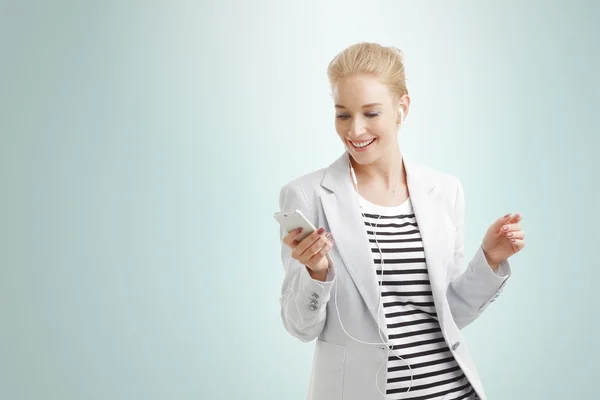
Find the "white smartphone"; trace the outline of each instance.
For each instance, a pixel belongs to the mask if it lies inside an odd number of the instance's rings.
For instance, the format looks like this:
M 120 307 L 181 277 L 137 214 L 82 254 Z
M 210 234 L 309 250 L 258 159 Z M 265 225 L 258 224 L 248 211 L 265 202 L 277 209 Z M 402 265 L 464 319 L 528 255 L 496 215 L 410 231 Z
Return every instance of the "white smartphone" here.
M 295 210 L 293 211 L 288 211 L 278 212 L 274 213 L 274 217 L 279 223 L 284 230 L 288 233 L 300 227 L 304 228 L 303 229 L 302 233 L 297 237 L 298 243 L 316 230 L 315 226 L 312 224 L 300 210 Z

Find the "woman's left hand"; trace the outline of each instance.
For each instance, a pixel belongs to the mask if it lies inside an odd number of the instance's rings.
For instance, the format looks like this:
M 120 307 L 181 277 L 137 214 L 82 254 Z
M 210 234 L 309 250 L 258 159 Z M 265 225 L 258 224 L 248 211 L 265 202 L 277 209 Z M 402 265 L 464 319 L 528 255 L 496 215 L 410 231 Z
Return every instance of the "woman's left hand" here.
M 522 216 L 518 213 L 513 216 L 508 214 L 495 221 L 488 229 L 482 241 L 482 247 L 486 258 L 492 269 L 498 268 L 499 264 L 525 247 L 525 242 L 524 240 L 525 234 L 521 229 L 520 223 Z

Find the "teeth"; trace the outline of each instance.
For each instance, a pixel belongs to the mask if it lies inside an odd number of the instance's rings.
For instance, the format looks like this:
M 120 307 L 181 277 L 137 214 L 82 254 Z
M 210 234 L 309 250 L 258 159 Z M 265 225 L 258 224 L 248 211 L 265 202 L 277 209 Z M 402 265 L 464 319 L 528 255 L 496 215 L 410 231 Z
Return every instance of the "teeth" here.
M 362 142 L 352 142 L 353 145 L 358 148 L 362 148 L 367 146 L 372 143 L 375 139 L 373 139 L 368 141 Z

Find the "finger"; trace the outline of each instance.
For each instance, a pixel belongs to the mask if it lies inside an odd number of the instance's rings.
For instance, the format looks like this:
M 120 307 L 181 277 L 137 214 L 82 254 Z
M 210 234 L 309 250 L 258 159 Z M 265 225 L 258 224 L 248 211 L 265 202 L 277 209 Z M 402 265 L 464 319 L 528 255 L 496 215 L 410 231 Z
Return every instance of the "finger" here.
M 520 224 L 516 223 L 517 224 L 507 224 L 502 226 L 502 232 L 506 233 L 507 232 L 511 232 L 518 231 L 521 229 Z
M 526 245 L 524 240 L 520 239 L 511 239 L 511 244 L 519 250 L 523 249 L 525 246 Z
M 304 260 L 307 262 L 312 257 L 320 251 L 323 247 L 327 245 L 327 243 L 331 241 L 327 236 L 323 235 L 302 253 L 299 257 L 300 260 Z
M 298 256 L 302 255 L 306 249 L 319 239 L 324 232 L 324 228 L 320 228 L 315 231 L 302 240 L 295 248 L 293 254 L 294 258 L 298 258 Z
M 507 238 L 512 239 L 522 239 L 525 237 L 525 233 L 524 232 L 519 230 L 519 231 L 510 232 L 506 232 L 505 234 Z
M 298 261 L 306 265 L 311 262 L 309 260 L 313 257 L 327 245 L 328 240 L 326 240 L 321 237 L 308 248 L 304 252 L 298 256 Z
M 299 235 L 300 235 L 304 228 L 300 227 L 288 233 L 283 239 L 283 243 L 293 248 L 294 247 L 298 244 L 298 241 L 294 242 Z
M 325 257 L 332 247 L 335 241 L 333 239 L 332 241 L 328 241 L 323 248 L 309 259 L 308 262 L 309 265 L 315 265 L 324 257 Z
M 499 218 L 492 224 L 492 228 L 495 228 L 495 231 L 498 232 L 500 231 L 502 225 L 508 222 L 510 219 L 511 214 L 509 213 Z
M 521 221 L 523 219 L 522 214 L 518 213 L 515 213 L 510 219 L 509 223 L 515 223 Z

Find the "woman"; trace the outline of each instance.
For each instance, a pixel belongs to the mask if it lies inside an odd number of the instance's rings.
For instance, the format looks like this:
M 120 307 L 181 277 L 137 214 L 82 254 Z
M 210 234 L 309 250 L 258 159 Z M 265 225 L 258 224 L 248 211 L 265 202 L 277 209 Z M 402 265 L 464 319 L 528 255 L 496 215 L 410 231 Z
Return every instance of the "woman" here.
M 305 342 L 316 340 L 309 397 L 314 400 L 431 399 L 485 399 L 484 390 L 460 330 L 476 319 L 498 296 L 512 271 L 507 259 L 525 247 L 520 214 L 507 214 L 492 223 L 475 254 L 463 271 L 464 227 L 464 195 L 461 183 L 456 177 L 404 159 L 398 144 L 398 132 L 409 110 L 410 100 L 406 86 L 402 53 L 398 50 L 372 43 L 360 43 L 347 48 L 334 58 L 327 69 L 335 106 L 335 128 L 347 151 L 329 166 L 293 180 L 280 190 L 281 211 L 301 210 L 319 229 L 301 241 L 296 240 L 300 232 L 281 232 L 283 261 L 285 272 L 280 301 L 283 324 L 289 333 Z

